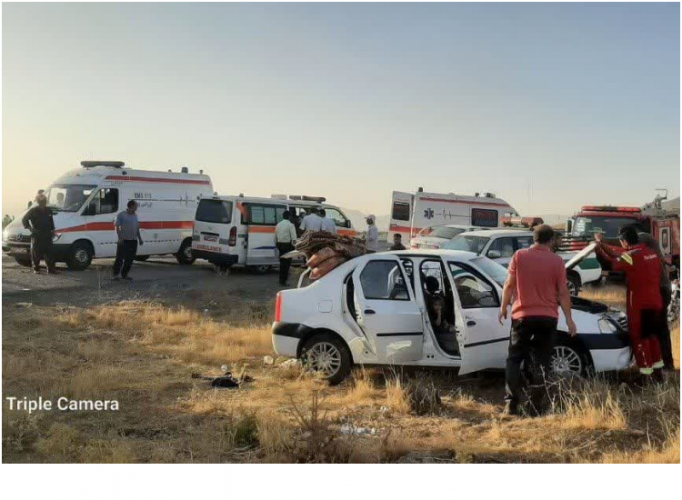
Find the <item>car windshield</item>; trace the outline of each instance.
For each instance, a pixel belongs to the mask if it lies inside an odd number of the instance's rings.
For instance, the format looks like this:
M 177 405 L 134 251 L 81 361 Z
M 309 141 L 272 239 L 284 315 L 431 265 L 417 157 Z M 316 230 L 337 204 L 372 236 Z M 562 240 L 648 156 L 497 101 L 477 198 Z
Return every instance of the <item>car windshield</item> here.
M 436 226 L 438 227 L 433 227 L 428 235 L 430 237 L 434 237 L 441 238 L 449 240 L 460 234 L 464 232 L 465 230 L 461 228 L 456 228 L 445 226 Z
M 466 251 L 480 254 L 490 238 L 478 236 L 460 234 L 451 239 L 444 247 L 445 249 L 454 250 Z
M 482 271 L 495 281 L 499 286 L 504 286 L 508 273 L 506 268 L 490 259 L 486 257 L 481 256 L 468 261 Z
M 593 216 L 587 217 L 581 216 L 576 218 L 571 235 L 575 237 L 587 237 L 592 238 L 595 233 L 603 233 L 606 238 L 614 239 L 618 237 L 618 232 L 620 228 L 629 225 L 636 224 L 640 221 L 634 218 L 621 217 Z
M 97 187 L 94 185 L 68 184 L 53 184 L 46 190 L 46 194 L 48 202 L 48 206 L 59 211 L 72 212 L 79 210 L 92 192 Z

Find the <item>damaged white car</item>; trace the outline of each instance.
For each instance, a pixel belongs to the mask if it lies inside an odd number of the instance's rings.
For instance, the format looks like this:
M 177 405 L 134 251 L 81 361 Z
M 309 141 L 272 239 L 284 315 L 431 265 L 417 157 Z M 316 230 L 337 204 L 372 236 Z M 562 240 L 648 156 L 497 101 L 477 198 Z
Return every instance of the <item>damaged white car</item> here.
M 511 322 L 498 323 L 498 312 L 507 269 L 485 257 L 468 252 L 445 250 L 419 250 L 371 254 L 352 259 L 308 286 L 279 292 L 276 303 L 276 317 L 272 327 L 274 348 L 279 355 L 302 358 L 312 370 L 323 372 L 331 384 L 342 382 L 354 365 L 386 365 L 458 368 L 460 375 L 484 369 L 504 369 L 510 336 Z M 559 333 L 552 361 L 554 371 L 570 371 L 578 374 L 625 369 L 631 364 L 626 315 L 602 304 L 573 297 L 573 317 L 578 329 L 578 336 L 570 339 L 563 314 L 559 320 Z

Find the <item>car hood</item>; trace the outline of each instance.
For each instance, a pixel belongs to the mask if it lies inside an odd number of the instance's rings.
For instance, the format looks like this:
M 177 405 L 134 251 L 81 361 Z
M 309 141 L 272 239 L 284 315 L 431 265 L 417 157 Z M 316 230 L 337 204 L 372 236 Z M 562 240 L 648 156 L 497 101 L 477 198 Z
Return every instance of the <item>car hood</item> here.
M 599 314 L 604 313 L 609 311 L 609 307 L 605 304 L 578 297 L 571 297 L 571 308 L 576 310 L 593 314 Z
M 420 236 L 412 239 L 411 244 L 434 245 L 440 246 L 449 240 L 443 238 L 427 236 Z

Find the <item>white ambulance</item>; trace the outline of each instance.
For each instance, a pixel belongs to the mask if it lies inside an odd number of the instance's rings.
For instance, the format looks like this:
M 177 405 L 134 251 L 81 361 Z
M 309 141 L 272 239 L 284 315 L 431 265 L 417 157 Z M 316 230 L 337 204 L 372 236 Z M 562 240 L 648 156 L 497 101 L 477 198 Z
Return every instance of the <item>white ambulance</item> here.
M 49 207 L 53 210 L 55 226 L 54 248 L 56 260 L 66 262 L 69 268 L 79 270 L 86 269 L 94 258 L 115 257 L 117 245 L 114 221 L 118 213 L 125 210 L 129 200 L 137 200 L 141 234 L 144 244 L 138 247 L 138 260 L 144 260 L 151 255 L 174 254 L 180 264 L 191 264 L 194 260 L 191 251 L 192 227 L 199 197 L 212 195 L 213 191 L 210 177 L 202 174 L 190 174 L 185 166 L 180 172 L 135 170 L 127 168 L 119 161 L 82 161 L 81 168 L 68 171 L 45 190 Z M 30 265 L 30 233 L 22 226 L 23 213 L 3 231 L 3 250 L 23 265 Z
M 274 195 L 270 198 L 248 197 L 240 196 L 211 196 L 202 198 L 199 202 L 196 213 L 192 246 L 192 253 L 195 258 L 204 259 L 220 267 L 229 268 L 234 265 L 245 266 L 262 273 L 279 263 L 275 242 L 275 225 L 282 220 L 282 214 L 286 210 L 292 213 L 297 230 L 301 220 L 314 208 L 324 209 L 327 217 L 334 221 L 338 234 L 353 236 L 358 235 L 349 218 L 338 207 L 324 203 L 326 199 L 322 197 Z
M 398 233 L 409 239 L 416 236 L 424 228 L 449 224 L 472 226 L 487 228 L 501 226 L 502 217 L 517 216 L 516 210 L 503 200 L 491 193 L 475 194 L 475 196 L 464 196 L 451 193 L 444 194 L 424 192 L 422 187 L 415 193 L 392 191 L 391 217 L 387 241 L 392 242 L 394 234 Z

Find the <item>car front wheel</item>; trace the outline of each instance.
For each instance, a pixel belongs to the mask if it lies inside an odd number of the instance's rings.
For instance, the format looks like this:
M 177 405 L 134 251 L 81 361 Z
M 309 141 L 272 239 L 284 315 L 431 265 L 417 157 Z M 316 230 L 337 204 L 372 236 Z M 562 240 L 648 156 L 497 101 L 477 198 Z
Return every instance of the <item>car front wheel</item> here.
M 567 284 L 569 292 L 571 296 L 578 296 L 581 288 L 581 281 L 580 276 L 575 273 L 570 273 L 567 277 Z
M 555 345 L 551 360 L 551 368 L 554 373 L 558 375 L 578 375 L 582 376 L 588 374 L 591 367 L 591 361 L 588 356 L 577 346 L 573 343 L 567 341 L 559 340 Z
M 344 342 L 334 335 L 327 333 L 322 333 L 314 336 L 305 343 L 302 352 L 302 358 L 304 365 L 308 370 L 319 373 L 328 381 L 330 385 L 336 385 L 343 381 L 349 373 L 352 366 L 352 361 L 350 353 Z

